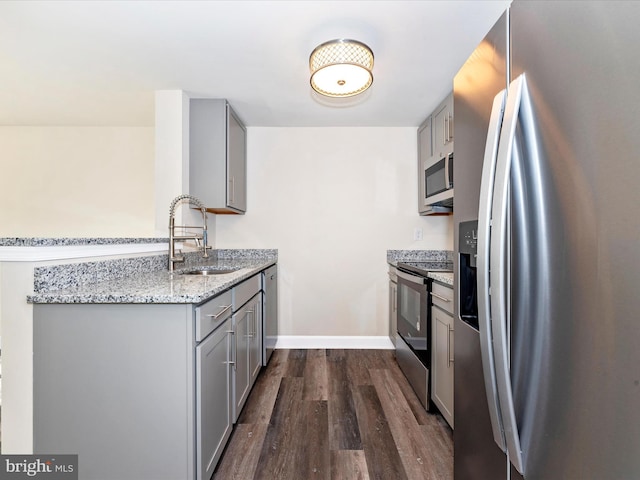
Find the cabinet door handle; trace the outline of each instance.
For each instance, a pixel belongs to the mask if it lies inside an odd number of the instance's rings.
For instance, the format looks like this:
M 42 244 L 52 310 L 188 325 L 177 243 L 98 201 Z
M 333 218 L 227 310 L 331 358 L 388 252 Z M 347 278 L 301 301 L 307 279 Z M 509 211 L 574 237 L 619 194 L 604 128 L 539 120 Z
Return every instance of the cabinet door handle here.
M 234 370 L 238 369 L 237 368 L 236 363 L 237 359 L 236 354 L 237 356 L 237 347 L 235 337 L 235 331 L 233 330 L 228 330 L 227 333 L 231 334 L 234 338 L 231 345 L 233 354 L 232 356 L 233 360 L 228 362 L 230 364 L 234 366 Z
M 447 129 L 448 131 L 448 116 L 445 116 L 443 120 L 443 145 L 447 143 L 447 138 L 448 134 Z
M 454 127 L 453 121 L 453 117 L 450 113 L 449 116 L 448 127 L 448 140 L 449 142 L 453 140 L 454 135 L 453 131 Z
M 229 202 L 232 206 L 234 204 L 235 198 L 235 183 L 234 176 L 231 176 L 229 180 L 230 186 L 230 197 Z
M 452 352 L 451 343 L 451 334 L 453 330 L 452 326 L 448 326 L 447 337 L 447 354 L 448 366 L 449 368 L 454 361 L 454 359 L 450 357 Z
M 223 309 L 216 314 L 207 314 L 207 317 L 210 317 L 214 319 L 215 320 L 219 317 L 225 312 L 231 308 L 232 308 L 232 304 L 227 306 L 220 307 Z
M 430 292 L 432 296 L 433 296 L 447 303 L 451 301 L 450 299 L 443 296 L 437 294 L 433 292 Z
M 247 321 L 248 327 L 249 327 L 249 331 L 247 337 L 249 338 L 253 338 L 255 334 L 255 327 L 254 322 L 249 323 L 249 321 Z M 247 316 L 251 315 L 253 319 L 254 315 L 254 310 L 247 310 Z

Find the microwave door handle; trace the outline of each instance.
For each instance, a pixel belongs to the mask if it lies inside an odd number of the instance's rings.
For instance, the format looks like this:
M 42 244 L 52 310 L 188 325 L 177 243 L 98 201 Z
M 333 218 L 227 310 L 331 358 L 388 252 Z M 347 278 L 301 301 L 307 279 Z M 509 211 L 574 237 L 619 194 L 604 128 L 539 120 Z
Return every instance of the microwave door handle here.
M 482 170 L 478 219 L 477 260 L 478 313 L 479 331 L 483 373 L 492 430 L 495 443 L 506 453 L 506 445 L 498 397 L 491 325 L 489 282 L 489 259 L 491 208 L 493 197 L 495 174 L 500 134 L 507 95 L 506 88 L 496 95 L 493 102 L 488 129 Z
M 446 189 L 450 189 L 451 187 L 449 181 L 449 167 L 448 156 L 443 157 L 444 163 L 444 169 L 445 183 Z

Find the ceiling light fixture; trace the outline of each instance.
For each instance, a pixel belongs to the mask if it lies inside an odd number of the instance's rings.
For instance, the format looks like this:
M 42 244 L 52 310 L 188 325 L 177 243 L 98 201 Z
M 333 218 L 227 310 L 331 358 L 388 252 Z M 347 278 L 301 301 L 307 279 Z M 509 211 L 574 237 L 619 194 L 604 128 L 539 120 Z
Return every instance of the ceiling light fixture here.
M 362 93 L 370 87 L 373 81 L 372 69 L 374 61 L 374 57 L 370 48 L 362 42 L 348 39 L 336 39 L 324 43 L 315 48 L 309 57 L 309 64 L 311 75 L 310 82 L 313 89 L 320 94 L 331 97 L 348 97 Z

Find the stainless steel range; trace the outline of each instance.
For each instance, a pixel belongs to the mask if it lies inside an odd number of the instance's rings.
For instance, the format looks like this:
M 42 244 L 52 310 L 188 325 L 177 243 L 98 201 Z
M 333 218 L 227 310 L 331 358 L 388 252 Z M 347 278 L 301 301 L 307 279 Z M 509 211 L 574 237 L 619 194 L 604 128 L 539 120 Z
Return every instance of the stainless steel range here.
M 452 272 L 452 266 L 446 262 L 398 262 L 397 267 L 398 286 L 397 293 L 397 325 L 398 337 L 396 343 L 396 357 L 399 365 L 422 403 L 428 412 L 430 404 L 430 396 L 429 387 L 430 383 L 431 351 L 430 298 L 429 293 L 432 281 L 428 276 L 429 272 Z

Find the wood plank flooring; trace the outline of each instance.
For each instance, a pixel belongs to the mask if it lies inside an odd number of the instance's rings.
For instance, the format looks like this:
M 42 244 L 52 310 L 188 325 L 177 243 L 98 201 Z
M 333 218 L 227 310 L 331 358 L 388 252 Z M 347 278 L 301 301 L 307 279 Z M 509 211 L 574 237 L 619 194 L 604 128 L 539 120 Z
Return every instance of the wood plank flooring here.
M 267 368 L 261 372 L 242 412 L 231 438 L 214 474 L 214 480 L 304 480 L 308 479 L 339 480 L 373 479 L 386 480 L 445 480 L 453 478 L 453 444 L 452 431 L 440 415 L 427 413 L 418 400 L 389 350 L 275 350 Z

